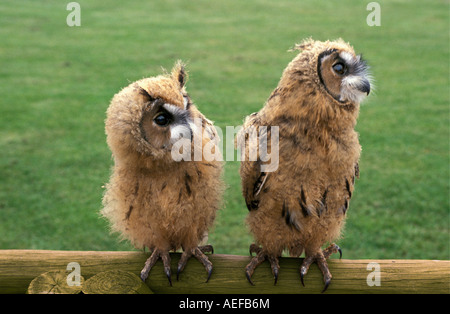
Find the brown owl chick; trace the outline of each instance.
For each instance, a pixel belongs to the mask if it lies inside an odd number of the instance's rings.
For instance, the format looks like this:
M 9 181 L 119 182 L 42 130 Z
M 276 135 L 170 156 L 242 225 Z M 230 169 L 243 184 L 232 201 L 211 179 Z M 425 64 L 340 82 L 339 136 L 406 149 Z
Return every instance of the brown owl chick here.
M 219 158 L 208 162 L 204 157 L 202 149 L 207 144 L 215 143 L 218 138 L 212 123 L 203 116 L 192 102 L 185 89 L 187 77 L 183 63 L 177 62 L 170 74 L 142 79 L 129 85 L 114 96 L 107 111 L 106 127 L 107 141 L 114 157 L 114 166 L 110 181 L 106 186 L 101 214 L 110 221 L 112 230 L 121 234 L 124 238 L 129 240 L 138 248 L 148 247 L 152 252 L 141 273 L 141 278 L 145 281 L 151 269 L 158 259 L 162 259 L 165 272 L 171 285 L 170 250 L 183 249 L 177 271 L 177 280 L 188 259 L 193 255 L 204 265 L 210 278 L 212 270 L 212 264 L 204 253 L 213 250 L 211 246 L 198 246 L 212 225 L 221 199 L 222 189 L 222 163 Z M 209 145 L 214 150 L 217 146 Z
M 240 145 L 246 144 L 242 151 L 245 157 L 240 168 L 243 195 L 249 210 L 247 223 L 257 243 L 250 246 L 250 253 L 257 253 L 246 268 L 246 276 L 253 285 L 251 277 L 256 267 L 267 258 L 270 263 L 276 284 L 279 269 L 278 258 L 285 249 L 293 256 L 300 256 L 304 251 L 306 256 L 300 270 L 301 282 L 312 263 L 316 262 L 323 273 L 326 291 L 331 279 L 326 260 L 332 253 L 341 252 L 337 245 L 333 244 L 323 251 L 321 247 L 326 243 L 330 243 L 339 238 L 354 188 L 355 177 L 359 177 L 358 162 L 361 150 L 357 134 L 354 129 L 359 110 L 359 104 L 370 92 L 370 77 L 366 63 L 348 44 L 341 40 L 321 42 L 308 39 L 294 48 L 301 51 L 289 64 L 283 73 L 278 85 L 260 111 L 247 117 L 237 138 Z M 261 135 L 261 126 L 267 126 L 267 139 L 272 135 L 274 126 L 278 126 L 279 142 L 278 167 L 269 171 L 263 169 L 270 161 L 263 161 L 259 152 L 256 161 L 249 160 L 248 155 L 252 152 L 249 134 L 254 130 Z M 267 140 L 267 150 L 274 149 L 272 141 Z

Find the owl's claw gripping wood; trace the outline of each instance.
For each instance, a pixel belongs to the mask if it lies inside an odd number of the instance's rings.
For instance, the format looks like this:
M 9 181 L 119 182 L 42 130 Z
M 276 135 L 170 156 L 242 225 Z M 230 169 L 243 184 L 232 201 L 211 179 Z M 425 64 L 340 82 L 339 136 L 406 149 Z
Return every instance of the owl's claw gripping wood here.
M 251 244 L 249 249 L 251 257 L 253 252 L 257 255 L 251 259 L 250 263 L 246 267 L 246 275 L 247 279 L 251 285 L 255 285 L 251 279 L 251 277 L 256 267 L 260 265 L 263 261 L 267 259 L 271 266 L 272 271 L 274 278 L 274 285 L 276 285 L 278 278 L 279 269 L 280 267 L 278 262 L 278 258 L 274 256 L 266 254 L 261 248 L 254 244 Z
M 318 265 L 323 275 L 325 285 L 322 293 L 326 291 L 331 281 L 332 276 L 328 268 L 328 264 L 327 264 L 326 260 L 331 254 L 339 252 L 340 254 L 340 259 L 342 256 L 342 250 L 335 244 L 331 244 L 329 247 L 322 251 L 320 251 L 316 254 L 307 256 L 304 260 L 300 269 L 300 276 L 302 285 L 304 286 L 304 277 L 307 273 L 311 264 L 315 261 Z
M 164 266 L 164 271 L 169 281 L 170 286 L 172 286 L 171 277 L 170 260 L 170 256 L 168 251 L 164 251 L 156 249 L 155 249 L 147 260 L 144 267 L 141 272 L 140 278 L 145 282 L 148 276 L 151 269 L 155 264 L 158 259 L 161 258 Z
M 212 264 L 204 253 L 214 253 L 213 247 L 210 245 L 206 245 L 204 246 L 200 246 L 194 249 L 190 250 L 185 250 L 182 254 L 180 260 L 178 264 L 177 273 L 177 280 L 179 280 L 179 276 L 180 274 L 183 270 L 188 260 L 192 255 L 198 259 L 204 266 L 207 272 L 207 278 L 206 282 L 208 282 L 211 276 L 213 267 L 212 268 Z

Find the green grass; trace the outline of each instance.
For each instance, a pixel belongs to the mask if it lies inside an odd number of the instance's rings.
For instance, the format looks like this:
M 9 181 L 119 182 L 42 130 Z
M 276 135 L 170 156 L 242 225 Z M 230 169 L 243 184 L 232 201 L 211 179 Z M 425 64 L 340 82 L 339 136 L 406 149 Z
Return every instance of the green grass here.
M 202 112 L 220 127 L 240 125 L 245 116 L 259 109 L 275 87 L 284 68 L 294 55 L 286 51 L 307 36 L 322 40 L 341 37 L 350 42 L 370 62 L 377 85 L 376 91 L 362 107 L 357 127 L 363 149 L 360 166 L 361 172 L 350 207 L 344 237 L 340 242 L 345 258 L 394 258 L 449 259 L 449 6 L 447 1 L 381 1 L 381 27 L 369 27 L 366 23 L 368 1 L 236 1 L 148 1 L 137 3 L 114 1 L 81 1 L 81 27 L 67 27 L 66 22 L 66 3 L 59 1 L 23 1 L 1 0 L 0 13 L 0 249 L 131 250 L 130 245 L 109 234 L 106 222 L 98 217 L 104 185 L 108 180 L 112 163 L 104 133 L 105 112 L 113 95 L 132 81 L 160 73 L 161 66 L 170 69 L 176 59 L 187 60 L 190 73 L 188 90 Z M 238 162 L 226 162 L 226 206 L 220 212 L 209 238 L 217 253 L 246 254 L 252 240 L 244 223 L 247 210 L 241 195 Z

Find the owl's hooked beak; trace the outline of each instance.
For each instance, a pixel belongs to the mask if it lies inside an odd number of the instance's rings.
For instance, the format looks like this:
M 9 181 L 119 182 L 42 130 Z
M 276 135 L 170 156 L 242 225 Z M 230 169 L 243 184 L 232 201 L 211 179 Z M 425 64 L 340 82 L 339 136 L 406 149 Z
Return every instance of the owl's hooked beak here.
M 365 62 L 360 62 L 355 66 L 357 70 L 342 79 L 341 86 L 340 101 L 351 101 L 359 104 L 370 94 L 371 88 L 371 76 L 369 72 L 368 73 L 368 68 Z
M 368 79 L 363 79 L 361 83 L 358 87 L 358 90 L 364 93 L 366 93 L 366 95 L 369 95 L 371 87 L 370 83 Z

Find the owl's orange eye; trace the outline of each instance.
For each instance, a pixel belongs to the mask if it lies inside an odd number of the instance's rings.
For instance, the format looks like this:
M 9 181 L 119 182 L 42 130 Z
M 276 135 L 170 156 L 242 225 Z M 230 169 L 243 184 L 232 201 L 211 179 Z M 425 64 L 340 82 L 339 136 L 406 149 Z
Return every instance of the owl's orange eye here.
M 171 122 L 172 118 L 170 115 L 170 114 L 164 112 L 159 114 L 154 118 L 154 121 L 157 125 L 165 127 L 166 126 Z
M 344 64 L 342 63 L 337 63 L 333 65 L 333 70 L 339 75 L 344 75 L 345 73 L 346 68 Z

